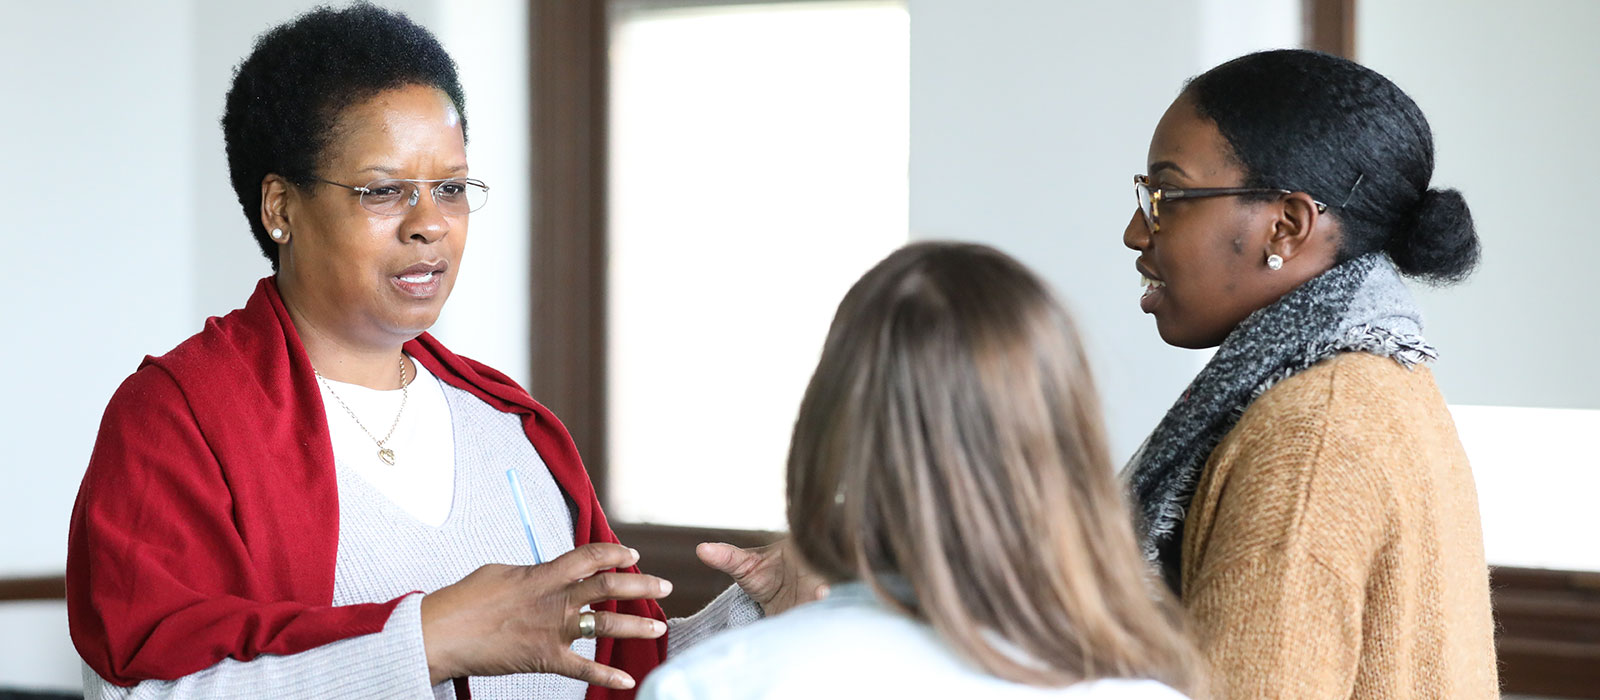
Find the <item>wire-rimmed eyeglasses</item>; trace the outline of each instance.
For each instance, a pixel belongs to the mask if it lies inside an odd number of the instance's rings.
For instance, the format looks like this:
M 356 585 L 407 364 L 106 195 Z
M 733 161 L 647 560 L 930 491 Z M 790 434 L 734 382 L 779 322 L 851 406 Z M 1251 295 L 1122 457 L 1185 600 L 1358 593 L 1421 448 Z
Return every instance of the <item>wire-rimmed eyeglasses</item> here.
M 1151 188 L 1147 175 L 1135 175 L 1133 179 L 1139 206 L 1150 232 L 1155 233 L 1159 231 L 1159 206 L 1161 202 L 1224 196 L 1263 194 L 1289 195 L 1293 191 L 1277 188 L 1241 188 L 1237 187 L 1219 188 Z M 1322 202 L 1313 200 L 1319 214 L 1326 212 L 1328 206 Z
M 486 203 L 488 186 L 480 180 L 464 178 L 420 179 L 386 178 L 375 180 L 363 186 L 354 186 L 314 177 L 315 181 L 348 189 L 358 193 L 362 207 L 376 214 L 387 216 L 404 216 L 419 203 L 423 184 L 432 186 L 428 188 L 436 206 L 444 215 L 459 216 L 476 211 Z

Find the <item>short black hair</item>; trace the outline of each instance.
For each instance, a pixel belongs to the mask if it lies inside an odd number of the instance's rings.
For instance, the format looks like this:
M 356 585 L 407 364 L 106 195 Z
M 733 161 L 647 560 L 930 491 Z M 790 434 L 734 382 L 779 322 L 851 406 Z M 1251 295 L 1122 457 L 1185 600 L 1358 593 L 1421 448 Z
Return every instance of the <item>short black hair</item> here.
M 1458 190 L 1429 188 L 1434 168 L 1434 144 L 1429 124 L 1415 102 L 1391 80 L 1350 60 L 1309 50 L 1274 50 L 1250 54 L 1222 64 L 1190 80 L 1184 91 L 1202 116 L 1213 121 L 1247 174 L 1246 186 L 1302 191 L 1329 205 L 1341 226 L 1339 262 L 1383 249 L 1405 274 L 1433 283 L 1451 283 L 1467 277 L 1479 261 L 1480 245 L 1467 204 Z
M 236 68 L 221 120 L 232 186 L 262 252 L 277 270 L 277 248 L 260 221 L 261 184 L 266 175 L 275 173 L 302 188 L 311 185 L 326 150 L 335 137 L 334 128 L 343 109 L 386 90 L 412 85 L 432 86 L 447 94 L 460 114 L 463 134 L 467 128 L 464 96 L 454 61 L 430 32 L 398 12 L 361 2 L 342 9 L 320 6 L 259 36 L 250 55 Z

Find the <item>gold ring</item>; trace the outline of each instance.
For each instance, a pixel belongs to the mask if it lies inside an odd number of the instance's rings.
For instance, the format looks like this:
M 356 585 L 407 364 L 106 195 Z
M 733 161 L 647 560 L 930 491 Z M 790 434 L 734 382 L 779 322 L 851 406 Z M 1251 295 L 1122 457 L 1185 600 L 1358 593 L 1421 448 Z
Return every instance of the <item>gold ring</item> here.
M 596 613 L 589 611 L 579 612 L 578 623 L 579 636 L 585 639 L 593 639 L 597 637 L 596 618 Z

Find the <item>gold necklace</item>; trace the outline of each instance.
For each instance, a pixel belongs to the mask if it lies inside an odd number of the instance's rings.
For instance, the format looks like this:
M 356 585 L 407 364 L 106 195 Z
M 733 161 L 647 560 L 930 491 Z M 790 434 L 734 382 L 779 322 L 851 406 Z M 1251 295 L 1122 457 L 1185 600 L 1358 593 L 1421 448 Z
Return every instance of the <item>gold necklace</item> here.
M 392 436 L 403 413 L 408 397 L 408 385 L 405 358 L 403 353 L 400 360 L 400 376 L 402 396 L 402 401 L 389 430 L 383 439 L 378 439 L 360 420 L 353 411 L 333 389 L 326 379 L 314 368 L 314 373 L 324 389 L 328 391 L 344 409 L 356 424 L 378 445 L 378 457 L 387 464 L 392 466 L 396 463 L 396 459 L 394 450 L 385 446 Z

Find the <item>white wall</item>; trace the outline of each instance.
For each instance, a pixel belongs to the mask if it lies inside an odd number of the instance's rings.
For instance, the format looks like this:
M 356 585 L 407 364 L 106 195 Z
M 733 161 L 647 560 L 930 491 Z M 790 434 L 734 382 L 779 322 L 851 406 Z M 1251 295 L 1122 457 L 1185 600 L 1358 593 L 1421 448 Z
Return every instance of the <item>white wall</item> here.
M 1491 0 L 1411 0 L 1361 3 L 1358 15 L 1358 59 L 1394 80 L 1418 102 L 1434 130 L 1437 154 L 1435 183 L 1461 189 L 1471 207 L 1483 247 L 1483 265 L 1464 285 L 1423 293 L 1428 335 L 1442 350 L 1436 376 L 1451 403 L 1600 410 L 1600 364 L 1592 361 L 1600 340 L 1600 314 L 1589 300 L 1589 265 L 1600 256 L 1600 237 L 1589 222 L 1600 183 L 1600 129 L 1600 95 L 1594 75 L 1600 52 L 1592 34 L 1600 24 L 1600 3 L 1584 0 L 1529 0 L 1512 4 Z
M 32 3 L 0 24 L 0 93 L 7 96 L 0 137 L 0 198 L 8 217 L 4 239 L 12 271 L 0 278 L 9 331 L 0 348 L 0 446 L 0 533 L 0 575 L 58 575 L 62 569 L 68 512 L 106 399 L 144 353 L 169 347 L 199 327 L 191 312 L 195 302 L 193 132 L 201 118 L 192 113 L 194 16 L 183 3 L 107 4 L 92 11 L 64 3 Z M 77 683 L 77 660 L 65 633 L 65 606 L 58 602 L 0 605 L 0 686 L 74 688 Z
M 241 307 L 257 280 L 271 271 L 252 239 L 229 183 L 218 120 L 233 68 L 246 55 L 258 33 L 317 4 L 312 0 L 225 3 L 189 0 L 8 4 L 0 30 L 0 93 L 6 96 L 0 120 L 0 198 L 7 216 L 2 235 L 10 270 L 0 281 L 9 328 L 0 356 L 0 533 L 0 577 L 61 574 L 68 517 L 105 403 L 145 354 L 161 354 L 200 328 L 205 317 Z M 526 9 L 515 0 L 407 0 L 385 2 L 435 30 L 457 61 L 467 90 L 473 173 L 492 186 L 490 204 L 474 216 L 466 272 L 434 332 L 457 350 L 486 361 L 525 383 L 528 370 L 526 288 L 528 159 Z M 78 664 L 65 633 L 65 609 L 59 602 L 0 605 L 0 687 L 77 688 Z
M 1186 79 L 1225 59 L 1258 49 L 1298 45 L 1300 36 L 1297 0 L 1147 4 L 1060 2 L 1056 0 L 910 0 L 912 23 L 910 220 L 913 237 L 978 239 L 1008 251 L 1046 276 L 1075 313 L 1098 375 L 1116 460 L 1126 460 L 1193 376 L 1207 355 L 1166 346 L 1137 305 L 1140 293 L 1133 252 L 1122 246 L 1121 233 L 1135 210 L 1131 176 L 1143 171 L 1151 131 Z
M 109 5 L 92 14 L 65 3 L 38 3 L 0 23 L 0 93 L 7 96 L 0 137 L 0 193 L 7 216 L 4 239 L 12 271 L 0 277 L 0 297 L 8 309 L 7 342 L 0 343 L 0 383 L 7 399 L 0 402 L 0 474 L 3 478 L 0 532 L 8 533 L 0 557 L 0 575 L 60 573 L 68 511 L 106 399 L 145 353 L 170 347 L 199 326 L 191 311 L 194 301 L 194 201 L 191 133 L 201 118 L 191 113 L 193 17 L 182 4 Z M 151 36 L 171 36 L 177 41 L 150 41 Z
M 1473 464 L 1490 562 L 1529 567 L 1600 571 L 1600 549 L 1591 542 L 1588 498 L 1600 484 L 1600 458 L 1589 443 L 1600 427 L 1600 365 L 1592 360 L 1600 339 L 1600 315 L 1589 302 L 1588 265 L 1600 256 L 1600 243 L 1587 212 L 1600 188 L 1600 131 L 1600 97 L 1593 76 L 1600 54 L 1591 34 L 1600 23 L 1600 4 L 1584 0 L 1532 0 L 1512 4 L 1486 0 L 1409 0 L 1405 2 L 1363 3 L 1357 17 L 1358 59 L 1394 80 L 1413 97 L 1431 122 L 1437 153 L 1435 184 L 1461 189 L 1471 207 L 1483 248 L 1482 266 L 1465 284 L 1421 293 L 1429 338 L 1442 349 L 1435 373 L 1446 398 L 1455 405 L 1456 423 Z

